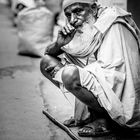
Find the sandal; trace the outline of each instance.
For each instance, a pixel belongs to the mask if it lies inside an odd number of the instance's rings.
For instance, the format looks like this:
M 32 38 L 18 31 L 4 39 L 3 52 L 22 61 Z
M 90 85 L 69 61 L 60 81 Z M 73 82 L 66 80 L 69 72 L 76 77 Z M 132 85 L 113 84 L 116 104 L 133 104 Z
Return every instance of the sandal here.
M 108 135 L 112 132 L 111 131 L 107 129 L 106 125 L 104 125 L 106 124 L 97 120 L 95 121 L 94 122 L 84 126 L 83 128 L 79 129 L 78 134 L 79 136 L 84 137 L 96 137 Z

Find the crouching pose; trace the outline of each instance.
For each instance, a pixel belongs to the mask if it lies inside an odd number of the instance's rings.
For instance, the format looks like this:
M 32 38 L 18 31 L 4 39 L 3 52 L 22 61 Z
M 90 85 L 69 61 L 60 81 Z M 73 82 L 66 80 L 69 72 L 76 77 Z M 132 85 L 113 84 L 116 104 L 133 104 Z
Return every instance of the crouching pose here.
M 65 15 L 67 18 L 67 23 L 58 34 L 57 41 L 47 47 L 44 57 L 41 61 L 40 69 L 44 76 L 50 80 L 62 90 L 62 92 L 68 91 L 76 97 L 75 108 L 75 113 L 74 117 L 64 122 L 65 126 L 82 126 L 77 133 L 81 136 L 101 136 L 109 133 L 112 122 L 113 123 L 123 128 L 127 128 L 135 130 L 140 128 L 140 53 L 139 30 L 131 17 L 131 14 L 119 8 L 111 7 L 101 7 L 96 0 L 63 0 L 63 8 Z

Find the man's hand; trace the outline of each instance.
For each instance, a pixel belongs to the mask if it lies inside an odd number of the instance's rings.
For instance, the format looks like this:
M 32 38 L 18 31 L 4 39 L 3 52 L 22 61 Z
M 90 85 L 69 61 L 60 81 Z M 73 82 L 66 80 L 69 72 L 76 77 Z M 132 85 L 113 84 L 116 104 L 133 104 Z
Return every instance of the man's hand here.
M 73 38 L 76 32 L 76 29 L 72 26 L 69 24 L 66 25 L 66 26 L 62 28 L 63 29 L 59 31 L 57 39 L 57 42 L 56 42 L 58 46 L 62 47 L 63 46 L 69 43 Z
M 57 41 L 47 46 L 44 54 L 48 54 L 52 56 L 56 56 L 55 57 L 63 53 L 63 50 L 61 50 L 61 47 L 69 43 L 73 38 L 76 32 L 76 29 L 70 25 L 66 25 L 66 26 L 61 29 L 63 30 L 60 30 L 58 34 Z

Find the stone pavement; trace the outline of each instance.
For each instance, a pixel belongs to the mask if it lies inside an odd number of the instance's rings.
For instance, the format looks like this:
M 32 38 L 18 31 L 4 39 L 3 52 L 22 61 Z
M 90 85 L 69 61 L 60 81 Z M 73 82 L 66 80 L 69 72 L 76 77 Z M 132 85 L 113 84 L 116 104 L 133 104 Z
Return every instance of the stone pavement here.
M 50 121 L 42 114 L 43 102 L 41 92 L 41 86 L 44 80 L 46 85 L 50 85 L 49 81 L 45 80 L 41 73 L 40 74 L 39 65 L 40 59 L 33 58 L 21 56 L 18 55 L 18 49 L 17 51 L 18 41 L 16 28 L 12 27 L 11 16 L 12 18 L 11 12 L 8 8 L 3 5 L 0 5 L 0 140 L 70 140 L 69 136 L 62 131 L 61 129 L 56 126 Z

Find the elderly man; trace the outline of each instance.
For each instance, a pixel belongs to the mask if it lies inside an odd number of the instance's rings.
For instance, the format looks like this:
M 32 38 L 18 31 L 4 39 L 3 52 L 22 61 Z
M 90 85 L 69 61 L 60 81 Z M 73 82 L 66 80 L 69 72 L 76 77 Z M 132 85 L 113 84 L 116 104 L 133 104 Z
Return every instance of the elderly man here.
M 129 128 L 135 130 L 140 128 L 140 66 L 139 31 L 136 25 L 132 19 L 131 14 L 121 9 L 113 7 L 101 7 L 96 0 L 63 0 L 63 6 L 64 12 L 67 18 L 67 24 L 58 34 L 56 42 L 47 47 L 44 57 L 41 62 L 41 72 L 64 92 L 70 92 L 76 97 L 75 110 L 75 117 L 63 123 L 67 126 L 84 126 L 77 131 L 80 136 L 98 136 L 110 133 L 110 128 L 108 124 L 117 124 L 123 128 Z

